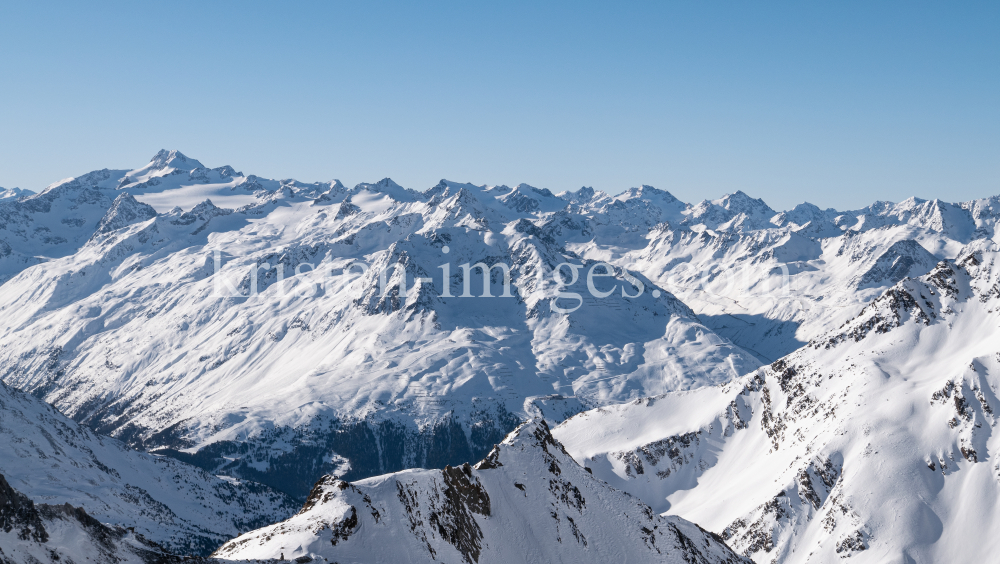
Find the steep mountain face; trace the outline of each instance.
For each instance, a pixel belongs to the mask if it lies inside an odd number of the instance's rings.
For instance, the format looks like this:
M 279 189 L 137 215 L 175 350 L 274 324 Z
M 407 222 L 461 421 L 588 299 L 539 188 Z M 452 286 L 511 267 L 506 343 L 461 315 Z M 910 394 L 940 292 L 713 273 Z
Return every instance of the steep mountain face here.
M 839 562 L 845 557 L 862 562 L 937 562 L 955 560 L 990 561 L 1000 548 L 994 532 L 1000 520 L 995 500 L 1000 493 L 997 423 L 1000 383 L 1000 346 L 995 337 L 1000 318 L 1000 248 L 988 240 L 971 243 L 952 261 L 943 261 L 923 277 L 902 279 L 842 326 L 818 337 L 800 350 L 731 383 L 587 411 L 566 421 L 552 432 L 575 458 L 613 486 L 637 495 L 658 511 L 690 519 L 721 535 L 735 550 L 760 562 Z
M 129 450 L 119 441 L 98 435 L 67 418 L 48 405 L 31 396 L 0 384 L 0 473 L 5 477 L 4 486 L 9 485 L 36 501 L 54 505 L 40 514 L 46 525 L 37 525 L 56 537 L 81 526 L 102 538 L 109 537 L 108 551 L 118 545 L 123 533 L 113 527 L 129 527 L 129 539 L 139 535 L 180 554 L 208 554 L 226 540 L 241 533 L 287 517 L 294 510 L 289 497 L 258 484 L 222 479 L 175 460 Z M 44 532 L 19 535 L 20 542 L 43 542 Z M 94 522 L 107 523 L 112 529 L 95 529 Z M 8 538 L 0 547 L 15 546 L 13 538 Z M 24 558 L 11 556 L 8 550 L 5 557 L 19 563 Z M 95 561 L 112 561 L 109 556 Z M 5 503 L 0 498 L 0 512 Z
M 0 378 L 46 399 L 73 418 L 135 446 L 174 456 L 212 472 L 256 480 L 302 498 L 323 472 L 354 479 L 412 467 L 439 467 L 478 459 L 529 415 L 566 416 L 590 406 L 727 381 L 760 366 L 755 358 L 705 327 L 687 306 L 640 274 L 578 258 L 564 248 L 565 237 L 578 236 L 592 222 L 547 190 L 530 187 L 482 187 L 445 181 L 422 194 L 385 180 L 348 189 L 336 181 L 323 185 L 259 180 L 224 167 L 208 170 L 175 153 L 159 153 L 148 166 L 132 171 L 104 171 L 62 183 L 15 205 L 33 209 L 35 200 L 53 201 L 24 222 L 46 223 L 66 216 L 85 192 L 97 202 L 75 236 L 65 238 L 65 252 L 21 271 L 0 287 Z M 641 196 L 667 201 L 667 195 L 644 188 Z M 191 207 L 172 208 L 173 200 Z
M 888 249 L 880 254 L 873 265 L 866 271 L 852 281 L 860 289 L 884 286 L 887 282 L 893 284 L 907 277 L 920 275 L 929 272 L 939 261 L 915 241 L 909 239 L 894 242 Z
M 9 279 L 14 275 L 30 266 L 44 262 L 46 257 L 61 257 L 73 254 L 92 235 L 97 224 L 107 211 L 114 199 L 111 195 L 95 188 L 96 184 L 108 176 L 109 171 L 96 171 L 24 199 L 7 199 L 0 202 L 0 284 Z
M 68 504 L 58 505 L 36 504 L 26 496 L 12 488 L 0 474 L 0 561 L 4 564 L 52 564 L 66 562 L 113 562 L 125 564 L 145 564 L 179 562 L 183 559 L 171 555 L 130 530 L 105 526 L 81 509 Z
M 692 226 L 699 226 L 710 230 L 741 231 L 750 231 L 771 228 L 770 221 L 777 213 L 761 200 L 752 198 L 741 191 L 713 201 L 706 200 L 686 210 L 686 217 L 682 223 Z
M 217 551 L 216 556 L 231 559 L 266 558 L 361 562 L 464 562 L 470 564 L 513 562 L 660 562 L 737 563 L 746 561 L 731 551 L 719 538 L 680 518 L 659 516 L 639 500 L 596 479 L 576 463 L 550 433 L 545 421 L 533 421 L 520 426 L 474 468 L 467 465 L 439 470 L 411 470 L 349 483 L 328 475 L 317 483 L 301 511 L 288 520 L 233 539 Z

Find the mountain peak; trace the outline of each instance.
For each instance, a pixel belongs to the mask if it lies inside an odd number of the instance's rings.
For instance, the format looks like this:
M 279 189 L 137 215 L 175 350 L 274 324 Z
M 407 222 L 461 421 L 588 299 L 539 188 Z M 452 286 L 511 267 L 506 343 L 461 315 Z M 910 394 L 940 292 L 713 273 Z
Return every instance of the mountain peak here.
M 137 182 L 144 182 L 159 177 L 163 177 L 179 171 L 191 171 L 201 168 L 205 168 L 199 160 L 192 159 L 175 150 L 168 151 L 164 149 L 155 154 L 146 166 L 127 172 L 120 180 L 117 188 L 121 189 Z
M 916 197 L 917 196 L 912 196 L 899 203 L 900 207 L 901 206 L 911 207 L 921 205 L 927 202 L 928 200 Z
M 717 202 L 725 209 L 735 213 L 745 213 L 748 215 L 773 216 L 776 212 L 761 199 L 752 197 L 738 189 L 735 193 L 728 194 Z
M 101 220 L 95 233 L 92 238 L 96 238 L 131 224 L 151 219 L 157 215 L 155 209 L 147 204 L 139 202 L 130 194 L 126 192 L 119 195 L 115 200 L 109 210 Z
M 360 191 L 365 190 L 373 192 L 390 192 L 402 190 L 406 190 L 404 188 L 396 183 L 391 178 L 387 177 L 373 183 L 360 183 L 355 186 L 354 191 Z
M 150 161 L 146 168 L 150 170 L 162 170 L 168 168 L 183 170 L 193 170 L 197 168 L 205 168 L 200 161 L 188 157 L 176 150 L 171 150 L 161 149 Z
M 525 183 L 516 185 L 515 190 L 531 195 L 536 195 L 548 198 L 553 198 L 557 197 L 547 188 L 537 188 Z
M 593 187 L 584 186 L 574 192 L 566 191 L 557 194 L 556 196 L 567 201 L 577 204 L 584 204 L 592 202 L 596 198 L 597 192 Z
M 753 198 L 741 190 L 737 190 L 736 192 L 726 195 L 721 200 L 727 204 L 738 203 L 745 203 L 757 205 L 763 205 L 764 207 L 768 207 L 762 199 L 758 198 Z
M 19 188 L 13 188 L 7 189 L 0 187 L 0 202 L 8 200 L 16 200 L 22 197 L 30 196 L 35 194 L 33 191 Z
M 353 188 L 352 192 L 356 194 L 365 191 L 375 193 L 383 194 L 398 202 L 412 202 L 416 200 L 418 193 L 410 189 L 405 188 L 401 186 L 388 177 L 386 177 L 375 183 L 359 183 Z
M 790 211 L 794 212 L 811 213 L 818 213 L 823 211 L 819 207 L 809 202 L 804 202 L 797 205 Z
M 328 474 L 315 485 L 300 513 L 285 521 L 245 534 L 224 544 L 214 555 L 227 559 L 282 558 L 298 561 L 401 561 L 432 564 L 440 561 L 475 563 L 519 561 L 599 563 L 611 560 L 631 562 L 701 562 L 707 564 L 751 564 L 728 548 L 721 539 L 680 518 L 657 515 L 638 498 L 614 490 L 572 459 L 543 421 L 528 421 L 495 447 L 491 457 L 475 465 L 445 466 L 444 470 L 407 470 L 349 484 Z
M 637 188 L 635 187 L 630 188 L 622 193 L 618 198 L 623 200 L 636 198 L 643 199 L 657 198 L 665 203 L 681 203 L 676 197 L 668 191 L 659 189 L 652 186 L 644 184 Z

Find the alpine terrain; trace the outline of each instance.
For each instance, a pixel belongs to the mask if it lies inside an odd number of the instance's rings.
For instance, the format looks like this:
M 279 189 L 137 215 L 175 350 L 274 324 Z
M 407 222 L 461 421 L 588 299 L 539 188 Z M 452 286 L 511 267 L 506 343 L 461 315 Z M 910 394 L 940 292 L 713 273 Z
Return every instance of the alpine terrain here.
M 657 515 L 649 506 L 593 477 L 574 461 L 553 437 L 544 421 L 532 421 L 519 427 L 472 469 L 468 464 L 437 470 L 402 471 L 350 484 L 328 475 L 317 483 L 301 511 L 289 520 L 236 538 L 218 550 L 216 556 L 231 558 L 279 558 L 358 562 L 464 562 L 468 564 L 495 562 L 601 562 L 605 561 L 738 564 L 747 561 L 735 554 L 719 538 L 682 519 Z
M 543 414 L 555 421 L 586 408 L 669 391 L 728 381 L 761 365 L 755 357 L 705 326 L 690 308 L 641 274 L 609 265 L 579 272 L 574 285 L 558 284 L 552 273 L 562 262 L 594 267 L 565 248 L 567 237 L 592 230 L 610 240 L 634 238 L 631 224 L 597 225 L 584 209 L 543 189 L 474 186 L 444 182 L 420 194 L 387 180 L 347 189 L 338 182 L 319 184 L 266 180 L 225 167 L 210 170 L 176 152 L 163 152 L 139 170 L 100 170 L 51 186 L 37 195 L 0 205 L 0 275 L 8 277 L 0 293 L 0 376 L 8 384 L 45 399 L 72 418 L 134 447 L 173 456 L 215 473 L 256 480 L 303 499 L 319 476 L 332 472 L 350 480 L 413 467 L 440 467 L 478 460 L 526 417 Z M 482 269 L 462 269 L 479 262 L 490 272 L 488 288 L 483 287 Z M 571 282 L 573 267 L 563 266 L 557 280 Z M 592 297 L 588 282 L 605 297 Z
M 957 203 L 914 198 L 841 212 L 804 203 L 782 212 L 740 191 L 692 204 L 647 185 L 611 195 L 588 187 L 560 193 L 527 185 L 480 185 L 444 180 L 424 190 L 407 189 L 388 179 L 358 184 L 269 179 L 164 150 L 137 168 L 99 169 L 34 190 L 0 190 L 0 562 L 165 561 L 186 556 L 356 562 L 626 561 L 631 562 L 927 562 L 992 559 L 1000 466 L 992 433 L 999 408 L 1000 196 Z
M 721 535 L 734 549 L 758 562 L 833 562 L 846 557 L 862 562 L 913 562 L 992 561 L 1000 547 L 992 533 L 1000 521 L 996 500 L 1000 494 L 1000 438 L 992 436 L 1000 414 L 1000 342 L 995 338 L 1000 322 L 1000 248 L 991 241 L 978 241 L 964 248 L 955 260 L 940 262 L 929 274 L 899 281 L 847 323 L 812 340 L 805 347 L 733 382 L 599 409 L 575 416 L 553 431 L 571 454 L 600 478 L 647 501 L 655 511 L 685 517 Z
M 288 496 L 257 483 L 213 476 L 198 468 L 167 457 L 155 456 L 129 449 L 117 440 L 95 434 L 34 397 L 0 384 L 0 473 L 7 484 L 35 502 L 78 507 L 99 522 L 124 528 L 179 554 L 207 554 L 226 540 L 241 533 L 286 517 L 298 509 Z
M 0 562 L 7 564 L 32 564 L 82 561 L 145 564 L 177 562 L 182 560 L 162 551 L 160 547 L 127 529 L 107 527 L 81 509 L 68 504 L 62 505 L 36 504 L 26 496 L 10 487 L 6 480 L 0 475 Z

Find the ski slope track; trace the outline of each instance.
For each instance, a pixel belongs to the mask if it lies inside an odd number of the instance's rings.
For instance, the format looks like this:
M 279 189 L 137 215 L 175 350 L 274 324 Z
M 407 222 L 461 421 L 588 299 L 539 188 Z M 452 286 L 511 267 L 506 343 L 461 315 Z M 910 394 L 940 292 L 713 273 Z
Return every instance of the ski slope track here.
M 965 247 L 954 261 L 941 261 L 928 275 L 900 280 L 845 324 L 812 340 L 803 348 L 731 383 L 587 411 L 566 421 L 553 432 L 575 458 L 612 485 L 640 497 L 657 511 L 687 518 L 722 536 L 734 549 L 760 563 L 836 562 L 849 556 L 852 562 L 991 562 L 1000 549 L 994 532 L 1000 520 L 996 499 L 1000 496 L 1000 435 L 994 435 L 1000 411 L 1000 343 L 995 336 L 1000 325 L 1000 250 L 993 241 L 979 240 Z

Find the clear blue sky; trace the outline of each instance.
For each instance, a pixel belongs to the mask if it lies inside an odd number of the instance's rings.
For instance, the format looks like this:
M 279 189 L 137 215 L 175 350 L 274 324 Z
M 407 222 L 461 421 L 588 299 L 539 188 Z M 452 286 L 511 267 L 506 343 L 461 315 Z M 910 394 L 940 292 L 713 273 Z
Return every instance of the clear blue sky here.
M 668 190 L 688 202 L 742 189 L 780 209 L 807 200 L 823 207 L 857 208 L 879 199 L 898 201 L 912 195 L 956 201 L 1000 193 L 1000 2 L 790 2 L 690 1 L 670 2 L 356 2 L 112 2 L 88 3 L 4 2 L 0 12 L 0 186 L 39 189 L 56 180 L 98 168 L 140 167 L 160 148 L 176 148 L 210 166 L 231 165 L 249 174 L 309 181 L 339 178 L 348 185 L 389 176 L 405 186 L 424 190 L 441 178 L 490 184 L 526 182 L 558 191 L 588 185 L 614 193 L 643 182 Z

